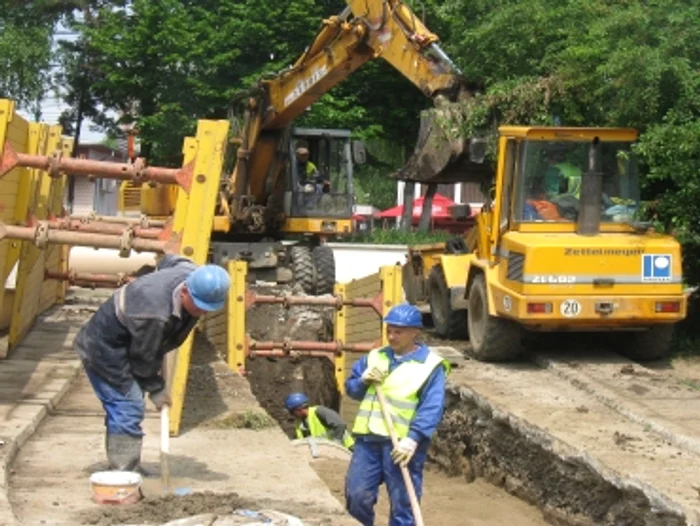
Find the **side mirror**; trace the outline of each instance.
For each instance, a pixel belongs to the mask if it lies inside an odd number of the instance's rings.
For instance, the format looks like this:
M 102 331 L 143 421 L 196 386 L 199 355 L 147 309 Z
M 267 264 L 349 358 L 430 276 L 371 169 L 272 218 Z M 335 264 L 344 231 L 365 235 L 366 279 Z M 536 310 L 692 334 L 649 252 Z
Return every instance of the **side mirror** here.
M 356 164 L 366 164 L 366 147 L 364 141 L 356 140 L 352 142 L 352 150 L 353 162 Z
M 469 151 L 470 161 L 474 163 L 481 164 L 484 162 L 486 155 L 487 147 L 487 143 L 485 139 L 481 138 L 471 138 L 469 144 Z

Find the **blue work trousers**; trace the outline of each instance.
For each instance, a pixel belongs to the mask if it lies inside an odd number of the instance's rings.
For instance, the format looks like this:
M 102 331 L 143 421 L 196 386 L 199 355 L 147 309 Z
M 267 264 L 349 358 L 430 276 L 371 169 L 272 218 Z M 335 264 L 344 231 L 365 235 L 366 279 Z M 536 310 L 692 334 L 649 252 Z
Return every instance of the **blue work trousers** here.
M 145 404 L 143 392 L 135 380 L 127 392 L 123 393 L 105 381 L 89 369 L 85 368 L 89 380 L 106 413 L 105 424 L 108 434 L 125 435 L 140 437 L 144 435 L 141 426 L 145 416 Z
M 349 513 L 364 526 L 374 526 L 375 515 L 374 508 L 377 501 L 379 487 L 382 483 L 386 484 L 390 502 L 390 513 L 389 526 L 414 526 L 415 522 L 411 508 L 408 493 L 399 467 L 391 458 L 392 445 L 390 440 L 380 441 L 368 441 L 359 439 L 356 443 L 346 477 L 345 491 L 346 507 Z M 429 443 L 420 444 L 409 464 L 408 469 L 419 501 L 422 494 L 423 470 Z

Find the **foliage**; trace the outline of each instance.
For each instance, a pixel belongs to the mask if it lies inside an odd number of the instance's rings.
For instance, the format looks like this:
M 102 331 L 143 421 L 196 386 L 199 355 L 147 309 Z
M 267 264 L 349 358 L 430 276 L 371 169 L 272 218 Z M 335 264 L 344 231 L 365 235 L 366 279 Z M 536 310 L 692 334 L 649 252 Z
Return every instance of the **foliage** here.
M 406 245 L 442 242 L 455 237 L 455 234 L 443 231 L 437 230 L 430 232 L 409 231 L 401 230 L 376 228 L 366 233 L 357 233 L 343 239 L 342 242 L 388 245 Z
M 45 10 L 46 2 L 21 3 L 4 0 L 0 5 L 0 69 L 3 73 L 0 77 L 0 97 L 14 99 L 20 107 L 26 108 L 36 115 L 40 115 L 39 104 L 48 91 L 50 69 L 52 36 L 56 18 Z
M 376 138 L 366 140 L 367 163 L 362 165 L 355 165 L 354 184 L 355 194 L 358 204 L 366 204 L 371 205 L 381 210 L 392 207 L 396 203 L 397 187 L 397 181 L 389 176 L 404 164 L 406 158 L 403 147 L 399 144 L 385 139 Z

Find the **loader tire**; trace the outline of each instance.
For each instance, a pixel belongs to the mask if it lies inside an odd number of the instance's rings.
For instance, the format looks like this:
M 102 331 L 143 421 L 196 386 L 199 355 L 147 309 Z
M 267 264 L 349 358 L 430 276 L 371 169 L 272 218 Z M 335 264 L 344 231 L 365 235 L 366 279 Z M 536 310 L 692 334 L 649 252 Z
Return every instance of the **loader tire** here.
M 632 360 L 642 362 L 665 358 L 670 354 L 674 328 L 674 325 L 657 325 L 645 331 L 637 332 L 621 332 L 614 335 L 614 350 L 619 350 L 620 353 Z
M 464 308 L 456 310 L 451 307 L 450 302 L 450 291 L 447 286 L 446 281 L 442 267 L 436 265 L 431 270 L 428 277 L 429 300 L 430 310 L 434 327 L 436 332 L 440 337 L 448 339 L 467 339 L 468 334 L 467 325 L 467 312 Z
M 315 247 L 312 253 L 313 262 L 316 270 L 316 294 L 319 295 L 333 294 L 334 288 L 336 281 L 336 274 L 334 254 L 331 248 L 324 245 Z
M 306 294 L 313 295 L 316 288 L 315 269 L 310 248 L 304 245 L 295 245 L 290 248 L 291 267 L 293 274 L 295 283 L 299 284 Z
M 483 274 L 479 274 L 474 277 L 469 290 L 467 315 L 471 349 L 471 353 L 476 360 L 487 362 L 499 362 L 514 359 L 521 352 L 521 331 L 519 326 L 511 320 L 491 316 L 488 311 L 488 294 Z

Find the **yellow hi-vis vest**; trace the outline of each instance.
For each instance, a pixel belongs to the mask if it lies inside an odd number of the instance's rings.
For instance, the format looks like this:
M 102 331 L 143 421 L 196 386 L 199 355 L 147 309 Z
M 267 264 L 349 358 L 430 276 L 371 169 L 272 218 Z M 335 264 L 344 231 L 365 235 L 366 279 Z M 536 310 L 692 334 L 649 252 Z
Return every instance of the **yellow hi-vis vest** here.
M 310 436 L 324 438 L 335 442 L 335 438 L 332 433 L 332 432 L 327 429 L 316 414 L 317 406 L 308 407 L 307 422 Z M 343 446 L 349 449 L 356 443 L 350 433 L 346 430 L 343 437 Z M 297 438 L 301 439 L 305 438 L 301 422 L 297 422 L 295 430 Z
M 567 193 L 579 199 L 580 199 L 580 193 L 582 181 L 581 180 L 582 175 L 580 169 L 571 163 L 567 162 L 562 162 L 555 165 L 561 172 L 567 181 Z
M 435 368 L 441 365 L 445 368 L 445 375 L 449 374 L 451 368 L 449 362 L 430 351 L 424 363 L 413 360 L 406 361 L 397 366 L 386 378 L 381 385 L 398 438 L 402 438 L 408 435 L 410 424 L 414 417 L 419 400 L 418 392 Z M 368 388 L 359 408 L 353 427 L 353 434 L 373 434 L 383 436 L 389 436 L 374 385 Z M 390 362 L 389 358 L 383 348 L 371 350 L 368 356 L 367 365 L 368 370 L 376 367 L 384 371 L 388 371 Z

